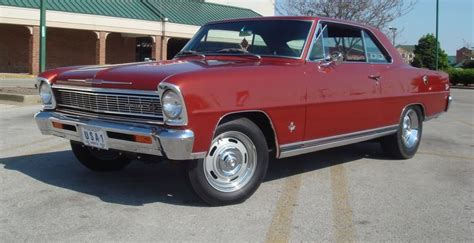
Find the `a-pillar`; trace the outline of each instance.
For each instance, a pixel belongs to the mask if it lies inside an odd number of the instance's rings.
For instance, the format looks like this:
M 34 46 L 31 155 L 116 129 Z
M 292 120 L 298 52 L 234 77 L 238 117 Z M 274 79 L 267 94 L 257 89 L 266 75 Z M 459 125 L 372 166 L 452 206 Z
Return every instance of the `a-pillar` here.
M 100 65 L 104 65 L 106 61 L 106 40 L 109 33 L 108 32 L 98 31 L 99 32 L 95 32 L 97 36 L 96 45 L 96 64 Z
M 40 46 L 40 30 L 39 26 L 32 26 L 30 27 L 26 27 L 30 30 L 29 49 L 28 63 L 29 67 L 29 73 L 35 75 L 39 74 Z

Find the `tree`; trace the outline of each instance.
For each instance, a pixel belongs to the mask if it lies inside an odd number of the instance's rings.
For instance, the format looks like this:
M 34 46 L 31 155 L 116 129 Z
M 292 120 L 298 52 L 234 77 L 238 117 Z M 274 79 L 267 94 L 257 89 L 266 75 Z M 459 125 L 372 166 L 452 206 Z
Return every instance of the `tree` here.
M 384 29 L 392 21 L 406 14 L 412 10 L 417 1 L 418 0 L 410 0 L 406 1 L 402 0 L 281 0 L 276 6 L 277 13 L 281 15 L 293 15 L 314 16 L 329 17 L 354 21 L 374 26 L 380 29 Z
M 432 69 L 433 71 L 436 67 L 436 37 L 432 34 L 427 34 L 420 38 L 417 45 L 416 44 L 414 52 L 415 56 L 412 65 L 416 67 Z M 447 69 L 449 66 L 448 57 L 445 51 L 439 48 L 439 69 Z

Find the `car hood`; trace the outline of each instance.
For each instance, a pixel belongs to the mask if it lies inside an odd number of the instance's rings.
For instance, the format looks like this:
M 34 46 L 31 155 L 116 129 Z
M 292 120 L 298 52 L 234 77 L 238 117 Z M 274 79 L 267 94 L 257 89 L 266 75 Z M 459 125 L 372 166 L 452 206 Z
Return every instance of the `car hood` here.
M 178 73 L 194 71 L 204 68 L 193 61 L 183 61 L 171 60 L 173 61 L 150 62 L 132 63 L 112 65 L 94 66 L 86 66 L 74 68 L 61 72 L 55 79 L 54 83 L 59 84 L 81 86 L 104 88 L 132 89 L 147 90 L 156 90 L 158 84 L 166 78 Z
M 55 78 L 53 82 L 57 84 L 104 88 L 130 89 L 145 90 L 156 90 L 159 83 L 167 78 L 177 74 L 182 74 L 186 73 L 203 71 L 216 68 L 226 68 L 238 66 L 258 66 L 263 64 L 260 61 L 241 59 L 235 60 L 211 60 L 189 59 L 174 60 L 154 62 L 149 62 L 133 63 L 113 65 L 93 66 L 73 67 L 58 74 Z

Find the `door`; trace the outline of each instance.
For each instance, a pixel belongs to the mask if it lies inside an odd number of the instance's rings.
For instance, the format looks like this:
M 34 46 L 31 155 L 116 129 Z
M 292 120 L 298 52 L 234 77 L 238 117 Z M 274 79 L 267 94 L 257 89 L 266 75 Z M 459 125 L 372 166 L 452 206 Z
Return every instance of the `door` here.
M 379 75 L 368 62 L 365 43 L 362 29 L 348 25 L 329 23 L 320 23 L 317 33 L 317 39 L 313 42 L 308 59 L 307 66 L 308 83 L 307 94 L 307 108 L 306 119 L 305 140 L 311 140 L 340 135 L 348 135 L 352 133 L 377 128 L 380 123 L 380 109 L 381 105 L 379 101 L 380 94 L 379 81 Z M 342 54 L 342 63 L 330 62 L 325 57 L 335 54 Z

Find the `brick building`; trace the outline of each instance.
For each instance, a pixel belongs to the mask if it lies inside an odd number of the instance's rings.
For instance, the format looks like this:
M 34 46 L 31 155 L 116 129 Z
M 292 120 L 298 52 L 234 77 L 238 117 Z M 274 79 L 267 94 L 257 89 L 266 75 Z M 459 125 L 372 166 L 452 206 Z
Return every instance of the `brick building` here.
M 465 61 L 474 60 L 474 48 L 470 48 L 472 49 L 465 47 L 458 49 L 456 52 L 456 64 L 464 63 Z
M 249 9 L 212 3 L 202 0 L 70 0 L 66 1 L 54 0 L 48 0 L 47 23 L 47 50 L 46 61 L 47 69 L 63 66 L 74 65 L 107 64 L 142 61 L 146 58 L 159 59 L 168 59 L 174 56 L 204 23 L 223 19 L 260 16 L 258 13 Z M 39 6 L 40 0 L 0 0 L 0 72 L 32 73 L 36 74 L 39 70 Z M 251 1 L 244 2 L 251 7 Z M 268 7 L 273 8 L 273 4 Z

